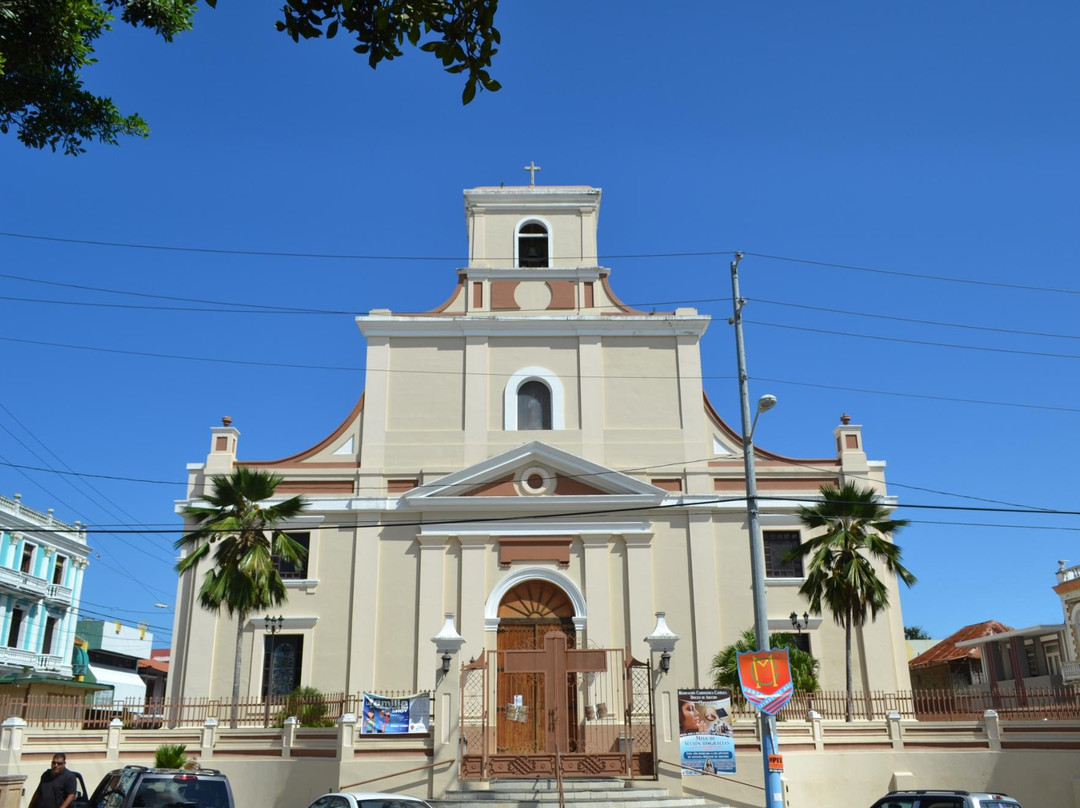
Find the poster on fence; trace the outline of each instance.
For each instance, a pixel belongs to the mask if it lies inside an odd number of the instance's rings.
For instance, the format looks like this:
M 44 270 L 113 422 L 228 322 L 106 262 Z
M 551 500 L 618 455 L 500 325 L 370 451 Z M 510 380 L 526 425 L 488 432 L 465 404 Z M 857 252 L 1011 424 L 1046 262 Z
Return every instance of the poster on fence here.
M 678 693 L 680 732 L 680 761 L 683 775 L 699 775 L 705 773 L 736 773 L 735 751 L 731 721 L 731 691 L 727 689 L 679 689 Z
M 427 733 L 429 729 L 430 707 L 430 696 L 424 693 L 403 697 L 389 697 L 363 693 L 360 727 L 361 734 L 388 734 Z

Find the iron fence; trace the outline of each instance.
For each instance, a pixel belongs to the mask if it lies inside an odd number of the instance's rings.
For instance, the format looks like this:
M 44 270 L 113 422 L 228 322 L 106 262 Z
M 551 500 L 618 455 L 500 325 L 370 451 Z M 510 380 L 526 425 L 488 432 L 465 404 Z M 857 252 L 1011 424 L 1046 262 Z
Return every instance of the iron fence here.
M 28 726 L 53 729 L 106 729 L 114 719 L 120 719 L 126 729 L 146 729 L 198 727 L 213 717 L 224 727 L 231 725 L 234 707 L 232 699 L 188 698 L 176 700 L 131 698 L 103 704 L 93 704 L 83 696 L 43 695 L 24 698 L 0 696 L 0 720 L 12 717 L 23 718 Z M 343 714 L 359 715 L 364 693 L 309 693 L 270 698 L 242 698 L 235 703 L 236 726 L 247 728 L 281 727 L 286 717 L 296 715 L 304 726 L 335 726 Z M 418 695 L 412 691 L 396 690 L 366 691 L 384 698 L 401 698 Z
M 891 692 L 885 691 L 857 691 L 852 694 L 852 719 L 857 720 L 882 720 L 890 713 L 895 712 L 905 719 L 934 720 L 976 720 L 988 710 L 995 710 L 1001 720 L 1060 720 L 1080 718 L 1080 688 L 1072 684 L 1046 688 L 1029 688 L 1020 692 L 1005 689 L 925 690 Z M 792 698 L 778 715 L 778 720 L 806 720 L 809 711 L 813 710 L 825 720 L 843 720 L 847 717 L 847 691 L 796 691 Z M 753 719 L 757 711 L 748 703 L 741 701 L 733 704 L 732 712 L 735 719 Z

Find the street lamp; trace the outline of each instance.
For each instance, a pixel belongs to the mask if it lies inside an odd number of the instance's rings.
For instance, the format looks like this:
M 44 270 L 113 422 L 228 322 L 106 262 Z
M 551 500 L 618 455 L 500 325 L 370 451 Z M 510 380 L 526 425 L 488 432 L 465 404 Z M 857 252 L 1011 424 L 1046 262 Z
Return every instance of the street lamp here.
M 792 626 L 796 629 L 799 634 L 801 634 L 803 629 L 808 627 L 809 623 L 809 614 L 806 612 L 803 613 L 801 622 L 797 613 L 793 611 L 790 615 L 790 619 Z
M 735 333 L 746 490 L 746 498 L 750 553 L 755 637 L 758 652 L 770 650 L 764 571 L 764 548 L 758 512 L 756 473 L 752 438 L 757 416 L 775 406 L 777 399 L 770 395 L 762 396 L 757 403 L 757 412 L 752 421 L 750 404 L 741 313 L 746 301 L 740 295 L 737 268 L 743 253 L 737 252 L 730 266 L 733 304 L 733 316 L 729 322 L 734 326 Z M 781 773 L 770 768 L 770 755 L 777 752 L 775 718 L 760 710 L 761 745 L 765 792 L 765 808 L 783 808 Z

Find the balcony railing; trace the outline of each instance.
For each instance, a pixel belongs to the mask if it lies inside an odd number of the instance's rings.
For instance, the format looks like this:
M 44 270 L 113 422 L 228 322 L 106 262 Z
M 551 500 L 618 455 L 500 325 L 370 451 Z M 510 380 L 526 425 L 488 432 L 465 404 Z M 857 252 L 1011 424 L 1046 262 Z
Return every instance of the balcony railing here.
M 64 668 L 70 668 L 69 664 L 64 663 L 63 657 L 51 654 L 44 654 L 37 652 L 23 649 L 7 647 L 0 647 L 0 665 L 21 668 L 29 668 L 35 671 L 60 671 Z
M 27 593 L 45 598 L 48 586 L 45 580 L 17 570 L 0 567 L 0 586 L 12 589 L 20 593 Z M 70 595 L 68 601 L 70 604 Z
M 1062 663 L 1062 676 L 1065 682 L 1071 683 L 1076 682 L 1080 682 L 1080 661 L 1069 661 Z
M 73 590 L 69 587 L 58 584 L 47 584 L 46 599 L 55 602 L 70 605 L 72 601 Z

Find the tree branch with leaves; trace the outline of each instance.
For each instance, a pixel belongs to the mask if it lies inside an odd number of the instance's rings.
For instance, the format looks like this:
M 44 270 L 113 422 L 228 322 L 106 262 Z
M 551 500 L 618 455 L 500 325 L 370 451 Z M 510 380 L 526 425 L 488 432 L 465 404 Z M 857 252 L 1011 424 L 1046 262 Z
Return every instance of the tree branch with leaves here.
M 81 73 L 96 62 L 94 43 L 110 30 L 117 13 L 124 24 L 148 28 L 167 42 L 191 28 L 197 0 L 0 0 L 0 134 L 14 130 L 25 146 L 77 155 L 84 152 L 87 140 L 115 145 L 124 136 L 148 137 L 150 125 L 139 115 L 122 113 L 112 99 L 86 90 Z M 357 41 L 353 50 L 366 56 L 371 67 L 403 55 L 406 45 L 435 55 L 449 73 L 466 75 L 462 99 L 467 105 L 481 89 L 497 91 L 501 86 L 488 72 L 501 37 L 493 22 L 499 0 L 288 0 L 274 26 L 295 40 L 325 37 L 329 40 L 346 31 Z M 216 7 L 219 0 L 206 0 L 207 6 Z

